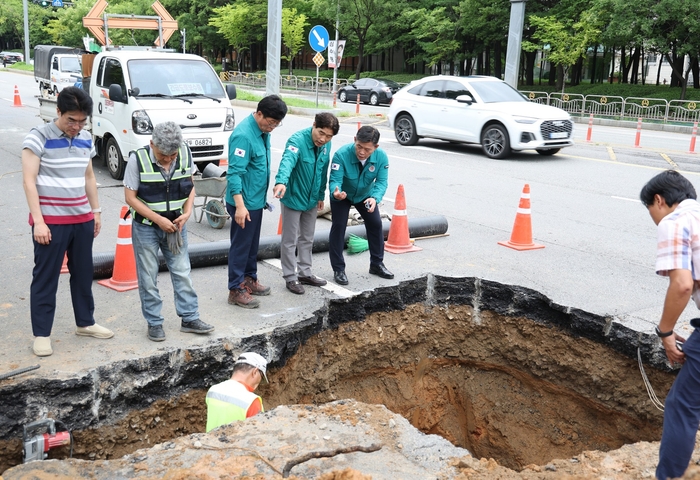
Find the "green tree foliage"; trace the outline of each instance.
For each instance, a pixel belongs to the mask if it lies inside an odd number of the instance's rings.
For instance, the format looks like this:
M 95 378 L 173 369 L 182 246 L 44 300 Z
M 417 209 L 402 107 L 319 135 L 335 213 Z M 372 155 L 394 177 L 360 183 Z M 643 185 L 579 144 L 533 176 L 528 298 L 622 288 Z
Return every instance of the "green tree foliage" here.
M 282 41 L 287 48 L 289 54 L 281 56 L 281 58 L 287 60 L 289 68 L 289 75 L 293 74 L 293 60 L 296 55 L 304 45 L 306 40 L 304 33 L 305 29 L 308 24 L 306 15 L 302 13 L 298 13 L 296 8 L 282 8 L 282 14 L 281 31 Z
M 266 8 L 262 8 L 260 4 L 251 4 L 243 2 L 234 3 L 213 9 L 214 16 L 210 18 L 209 24 L 217 28 L 217 32 L 221 34 L 229 43 L 237 53 L 236 57 L 240 71 L 240 66 L 243 52 L 250 49 L 251 44 L 261 41 L 264 38 L 267 21 Z

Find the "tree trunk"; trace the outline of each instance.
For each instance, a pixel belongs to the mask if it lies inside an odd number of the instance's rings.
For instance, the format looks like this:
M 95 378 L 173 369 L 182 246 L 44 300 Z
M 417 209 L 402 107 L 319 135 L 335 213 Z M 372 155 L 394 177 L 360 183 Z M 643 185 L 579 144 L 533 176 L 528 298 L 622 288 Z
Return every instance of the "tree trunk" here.
M 621 49 L 620 68 L 621 69 L 620 74 L 620 83 L 628 83 L 627 76 L 628 72 L 627 65 L 627 60 L 626 62 L 627 56 L 626 48 L 624 45 Z
M 699 60 L 698 56 L 692 56 L 691 59 L 691 68 L 693 76 L 694 82 L 694 89 L 700 89 L 700 67 Z
M 595 80 L 597 61 L 598 46 L 597 44 L 594 46 L 592 62 L 590 68 L 590 72 L 591 84 L 595 84 Z
M 477 55 L 476 72 L 477 75 L 483 75 L 483 52 L 482 52 Z
M 490 48 L 487 44 L 485 47 L 484 54 L 485 58 L 484 59 L 484 75 L 489 76 L 491 75 L 491 50 Z
M 549 62 L 549 74 L 548 85 L 550 86 L 554 86 L 558 83 L 556 83 L 558 70 L 556 66 Z
M 525 52 L 525 59 L 524 63 L 525 67 L 525 84 L 530 86 L 534 85 L 534 65 L 536 60 L 537 52 Z
M 502 44 L 499 40 L 494 43 L 494 76 L 498 78 L 502 78 Z
M 656 86 L 660 86 L 660 77 L 661 69 L 664 57 L 664 55 L 657 55 L 657 63 L 658 61 L 657 71 Z
M 609 83 L 613 83 L 615 75 L 615 62 L 616 48 L 614 45 L 611 50 L 611 55 L 610 66 L 608 71 L 610 72 L 608 77 L 609 81 Z
M 556 69 L 556 89 L 559 90 L 564 91 L 565 80 L 566 80 L 564 76 L 565 71 L 562 65 L 558 65 Z
M 639 70 L 640 50 L 639 46 L 636 46 L 633 53 L 631 61 L 632 62 L 630 82 L 632 84 L 639 84 Z

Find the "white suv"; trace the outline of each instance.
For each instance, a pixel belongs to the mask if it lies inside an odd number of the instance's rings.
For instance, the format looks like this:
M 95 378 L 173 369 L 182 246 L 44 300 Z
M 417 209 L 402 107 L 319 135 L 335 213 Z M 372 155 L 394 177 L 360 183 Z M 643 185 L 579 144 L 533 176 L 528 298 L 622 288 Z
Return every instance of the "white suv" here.
M 399 143 L 406 146 L 415 145 L 420 138 L 434 138 L 448 141 L 481 144 L 483 152 L 490 158 L 505 158 L 513 150 L 519 151 L 533 149 L 542 155 L 553 155 L 562 148 L 573 145 L 572 135 L 573 123 L 568 113 L 561 109 L 531 102 L 519 92 L 495 77 L 477 76 L 460 77 L 448 76 L 431 76 L 410 83 L 394 95 L 389 111 L 389 122 Z

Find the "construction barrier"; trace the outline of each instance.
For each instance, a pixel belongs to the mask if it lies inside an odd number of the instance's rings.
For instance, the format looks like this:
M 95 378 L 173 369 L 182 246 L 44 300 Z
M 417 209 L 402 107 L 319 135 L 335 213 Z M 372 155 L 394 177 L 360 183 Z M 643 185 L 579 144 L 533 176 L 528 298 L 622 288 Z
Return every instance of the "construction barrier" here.
M 696 139 L 698 128 L 698 123 L 697 120 L 694 124 L 691 136 L 689 151 L 688 153 L 692 154 L 696 154 L 695 149 Z
M 640 142 L 642 123 L 642 117 L 639 117 L 638 120 L 636 133 L 634 147 L 636 148 L 640 148 Z
M 509 241 L 499 241 L 498 244 L 520 251 L 538 249 L 544 248 L 545 246 L 533 243 L 531 220 L 530 195 L 530 188 L 529 184 L 525 184 L 520 200 L 513 228 L 511 237 Z
M 588 126 L 586 141 L 589 142 L 591 141 L 592 132 L 592 128 L 594 115 L 592 114 L 590 114 Z
M 409 231 L 404 187 L 401 183 L 398 187 L 394 208 L 394 213 L 392 217 L 388 237 L 384 247 L 385 251 L 396 254 L 419 251 L 423 249 L 415 246 L 410 242 Z
M 359 116 L 360 110 L 360 94 L 357 94 L 356 101 L 356 114 L 358 114 Z
M 125 217 L 128 211 L 128 207 L 123 206 L 120 213 L 117 243 L 115 251 L 113 271 L 111 279 L 102 280 L 98 281 L 99 284 L 117 291 L 122 292 L 138 288 L 138 284 L 135 259 L 132 242 L 132 219 L 130 215 L 126 220 Z

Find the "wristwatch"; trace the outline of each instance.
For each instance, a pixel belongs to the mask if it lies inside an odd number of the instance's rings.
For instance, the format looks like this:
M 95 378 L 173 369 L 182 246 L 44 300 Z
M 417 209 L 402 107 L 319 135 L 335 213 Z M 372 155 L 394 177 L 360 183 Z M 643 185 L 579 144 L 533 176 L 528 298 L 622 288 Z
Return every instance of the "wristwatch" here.
M 670 336 L 675 332 L 673 330 L 666 332 L 661 332 L 657 325 L 655 328 L 655 332 L 658 337 L 663 338 Z

